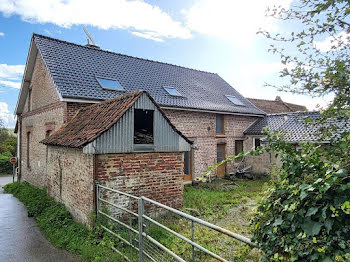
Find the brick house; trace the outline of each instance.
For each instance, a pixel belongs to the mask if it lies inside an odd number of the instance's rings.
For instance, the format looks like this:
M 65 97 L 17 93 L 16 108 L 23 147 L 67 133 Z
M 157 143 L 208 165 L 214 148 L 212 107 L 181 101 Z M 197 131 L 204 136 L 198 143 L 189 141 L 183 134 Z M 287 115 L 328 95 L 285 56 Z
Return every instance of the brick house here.
M 144 91 L 136 91 L 83 108 L 65 125 L 41 142 L 47 146 L 47 191 L 49 195 L 64 203 L 75 219 L 84 223 L 89 223 L 89 217 L 94 209 L 94 182 L 97 181 L 101 184 L 110 188 L 116 188 L 124 192 L 138 196 L 145 196 L 167 205 L 178 209 L 182 207 L 183 197 L 184 153 L 190 150 L 191 142 L 173 126 L 164 113 L 149 95 Z M 106 194 L 104 198 L 114 203 L 119 200 L 112 194 Z
M 79 109 L 138 90 L 146 90 L 162 110 L 173 125 L 192 142 L 191 150 L 185 153 L 184 160 L 184 180 L 189 181 L 203 174 L 209 166 L 230 155 L 243 151 L 244 131 L 255 121 L 264 117 L 265 113 L 246 99 L 219 76 L 215 74 L 169 64 L 129 56 L 103 50 L 95 46 L 83 46 L 39 35 L 33 34 L 31 42 L 24 75 L 16 109 L 17 120 L 19 169 L 21 179 L 41 187 L 46 185 L 48 170 L 48 147 L 40 142 L 57 130 L 68 123 L 77 113 Z M 221 176 L 231 171 L 232 165 L 223 165 L 216 171 L 216 175 Z

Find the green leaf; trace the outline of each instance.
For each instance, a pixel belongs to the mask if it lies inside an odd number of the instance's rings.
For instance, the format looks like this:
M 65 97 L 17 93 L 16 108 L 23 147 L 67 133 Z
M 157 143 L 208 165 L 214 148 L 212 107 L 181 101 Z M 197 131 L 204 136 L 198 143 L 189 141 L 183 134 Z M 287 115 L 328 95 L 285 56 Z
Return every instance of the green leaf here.
M 306 216 L 307 217 L 311 216 L 317 213 L 318 209 L 318 207 L 312 207 L 310 208 L 309 209 L 307 213 Z
M 332 228 L 333 224 L 333 221 L 331 219 L 327 219 L 325 222 L 325 226 L 327 230 L 327 233 L 329 233 Z
M 319 234 L 320 230 L 322 226 L 322 224 L 321 223 L 309 220 L 308 220 L 301 225 L 301 227 L 308 236 L 314 236 L 318 234 Z
M 283 223 L 283 219 L 280 217 L 278 218 L 277 218 L 273 224 L 273 226 L 278 226 L 282 224 Z

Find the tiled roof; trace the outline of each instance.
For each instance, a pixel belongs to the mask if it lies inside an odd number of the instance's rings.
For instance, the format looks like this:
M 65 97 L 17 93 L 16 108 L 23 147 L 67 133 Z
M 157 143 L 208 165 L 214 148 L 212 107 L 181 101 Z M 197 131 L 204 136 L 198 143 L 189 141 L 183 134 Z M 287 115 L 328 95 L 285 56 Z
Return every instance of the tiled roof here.
M 95 77 L 101 77 L 115 79 L 129 92 L 144 90 L 148 92 L 160 106 L 196 109 L 233 113 L 263 115 L 264 113 L 253 105 L 219 76 L 215 74 L 164 63 L 129 56 L 79 45 L 35 34 L 33 39 L 45 63 L 60 94 L 64 98 L 70 98 L 100 100 L 110 99 L 123 94 L 123 92 L 103 89 L 97 81 Z M 171 96 L 164 90 L 163 86 L 170 86 L 176 88 L 184 97 Z M 243 102 L 244 106 L 237 106 L 230 102 L 225 95 L 233 95 Z
M 137 91 L 112 99 L 106 100 L 100 103 L 89 106 L 79 110 L 77 114 L 65 125 L 59 129 L 50 136 L 42 141 L 43 144 L 80 148 L 93 141 L 103 133 L 112 127 L 139 98 L 142 93 L 146 93 L 148 96 L 157 107 L 174 130 L 188 142 L 192 144 L 185 136 L 172 125 L 170 121 L 151 97 L 144 91 Z
M 291 112 L 303 111 L 307 111 L 307 109 L 305 106 L 284 102 L 280 97 L 276 97 L 276 99 L 274 100 L 269 100 L 250 98 L 246 98 L 257 107 L 268 114 L 273 114 Z
M 345 131 L 350 131 L 350 123 L 344 120 L 340 119 L 330 119 L 323 124 L 313 124 L 311 120 L 310 123 L 306 124 L 305 119 L 315 120 L 321 116 L 319 112 L 295 112 L 291 113 L 275 114 L 268 115 L 263 118 L 258 120 L 249 127 L 243 134 L 250 135 L 263 135 L 263 128 L 267 127 L 270 132 L 277 131 L 282 133 L 286 141 L 291 142 L 313 141 L 314 142 L 319 140 L 320 136 L 320 132 L 325 128 L 329 128 L 332 126 L 336 126 L 338 129 L 331 135 L 335 136 Z

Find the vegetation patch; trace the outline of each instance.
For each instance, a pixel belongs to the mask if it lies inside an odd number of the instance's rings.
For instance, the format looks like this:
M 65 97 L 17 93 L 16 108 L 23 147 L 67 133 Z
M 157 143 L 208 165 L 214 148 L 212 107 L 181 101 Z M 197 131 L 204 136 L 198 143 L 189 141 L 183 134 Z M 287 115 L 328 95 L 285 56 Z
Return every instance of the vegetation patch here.
M 226 180 L 219 180 L 208 183 L 202 183 L 197 186 L 185 186 L 184 195 L 184 204 L 183 211 L 190 214 L 239 234 L 243 235 L 249 238 L 252 234 L 250 224 L 252 218 L 257 207 L 257 203 L 268 186 L 269 182 L 266 178 L 261 180 L 238 180 L 234 182 Z M 246 244 L 222 234 L 195 223 L 194 224 L 194 240 L 209 250 L 225 258 L 230 261 L 259 261 L 263 254 L 257 249 L 252 249 Z M 148 233 L 154 238 L 167 247 L 186 260 L 191 261 L 192 255 L 192 246 L 157 226 L 150 224 Z M 192 238 L 191 229 L 191 221 L 172 214 L 169 214 L 165 216 L 157 219 L 162 224 L 190 239 Z M 195 248 L 195 261 L 218 261 L 216 260 Z
M 5 192 L 13 194 L 16 197 L 27 207 L 28 215 L 34 216 L 40 228 L 44 234 L 55 247 L 64 249 L 75 254 L 76 254 L 86 261 L 122 261 L 121 257 L 111 250 L 113 243 L 111 237 L 102 235 L 102 230 L 97 226 L 95 230 L 91 230 L 85 226 L 74 221 L 72 217 L 63 204 L 55 202 L 53 198 L 48 197 L 45 190 L 36 188 L 27 183 L 22 183 L 15 182 L 4 187 Z

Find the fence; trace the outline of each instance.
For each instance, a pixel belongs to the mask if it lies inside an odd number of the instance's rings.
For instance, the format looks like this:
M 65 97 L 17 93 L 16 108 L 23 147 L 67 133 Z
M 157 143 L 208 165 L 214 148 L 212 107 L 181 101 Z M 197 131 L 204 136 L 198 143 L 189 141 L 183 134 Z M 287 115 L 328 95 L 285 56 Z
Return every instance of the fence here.
M 97 215 L 101 222 L 101 227 L 107 232 L 115 237 L 120 241 L 112 249 L 123 257 L 127 261 L 137 261 L 141 262 L 146 261 L 158 262 L 171 261 L 185 261 L 182 257 L 158 241 L 149 234 L 150 224 L 154 225 L 187 243 L 192 247 L 191 261 L 196 261 L 196 249 L 217 260 L 226 262 L 228 260 L 204 247 L 195 241 L 195 224 L 198 224 L 229 237 L 240 241 L 253 247 L 256 247 L 249 239 L 245 237 L 175 209 L 155 201 L 146 197 L 139 197 L 104 186 L 96 183 Z M 191 237 L 190 239 L 167 227 L 145 212 L 145 205 L 151 210 L 153 214 L 161 214 L 160 210 L 164 210 L 168 213 L 175 214 L 190 221 L 191 225 Z

